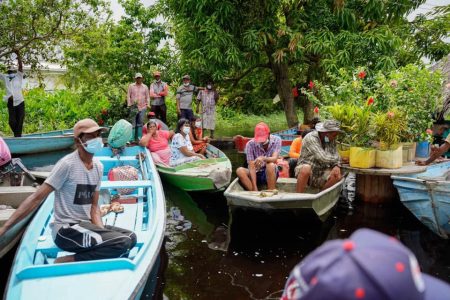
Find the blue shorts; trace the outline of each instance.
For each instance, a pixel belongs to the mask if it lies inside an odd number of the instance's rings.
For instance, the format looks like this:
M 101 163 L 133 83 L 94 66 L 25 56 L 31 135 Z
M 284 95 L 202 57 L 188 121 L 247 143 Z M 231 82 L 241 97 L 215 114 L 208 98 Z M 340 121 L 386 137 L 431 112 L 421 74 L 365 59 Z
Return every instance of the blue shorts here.
M 257 172 L 256 171 L 257 184 L 259 185 L 263 184 L 267 184 L 267 181 L 266 168 L 265 168 L 261 170 Z M 275 167 L 276 180 L 279 176 L 279 172 L 278 167 Z

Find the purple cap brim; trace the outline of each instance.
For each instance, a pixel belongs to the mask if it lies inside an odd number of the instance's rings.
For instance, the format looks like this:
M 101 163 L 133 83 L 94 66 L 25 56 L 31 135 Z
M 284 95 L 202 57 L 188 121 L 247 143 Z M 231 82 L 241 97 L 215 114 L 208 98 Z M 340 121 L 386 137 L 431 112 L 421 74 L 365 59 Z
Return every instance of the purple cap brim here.
M 450 285 L 445 282 L 426 274 L 422 273 L 422 277 L 425 283 L 425 293 L 424 300 L 448 300 L 450 296 Z

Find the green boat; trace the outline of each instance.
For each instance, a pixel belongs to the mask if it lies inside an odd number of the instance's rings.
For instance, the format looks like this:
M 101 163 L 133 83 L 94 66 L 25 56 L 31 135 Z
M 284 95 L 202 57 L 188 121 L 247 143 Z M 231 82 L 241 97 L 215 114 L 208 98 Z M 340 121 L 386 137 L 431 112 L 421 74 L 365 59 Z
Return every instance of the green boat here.
M 174 167 L 170 167 L 159 165 L 157 167 L 161 179 L 185 191 L 215 191 L 224 190 L 230 182 L 231 178 L 232 166 L 230 161 L 226 155 L 220 150 L 212 145 L 208 145 L 206 153 L 206 159 L 187 163 Z

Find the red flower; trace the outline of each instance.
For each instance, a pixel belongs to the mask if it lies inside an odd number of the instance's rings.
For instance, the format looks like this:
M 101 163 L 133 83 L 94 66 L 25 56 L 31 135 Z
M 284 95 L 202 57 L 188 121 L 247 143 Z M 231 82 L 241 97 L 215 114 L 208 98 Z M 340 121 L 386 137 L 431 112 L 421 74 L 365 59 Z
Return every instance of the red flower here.
M 314 113 L 317 114 L 319 113 L 319 108 L 316 106 L 314 109 Z
M 373 104 L 374 102 L 374 98 L 373 97 L 369 97 L 367 101 L 367 105 L 369 106 Z
M 387 115 L 388 118 L 391 119 L 396 115 L 392 112 L 388 112 Z
M 365 71 L 361 71 L 358 73 L 358 77 L 361 79 L 364 79 L 366 76 L 366 72 Z
M 99 125 L 103 125 L 104 123 L 103 119 L 99 119 L 98 122 Z
M 108 113 L 107 109 L 103 108 L 101 112 L 103 114 L 101 115 L 106 115 Z
M 315 85 L 313 81 L 310 81 L 308 85 L 309 88 L 312 89 L 313 89 Z
M 427 134 L 432 135 L 433 134 L 433 130 L 431 129 L 427 129 L 426 132 Z

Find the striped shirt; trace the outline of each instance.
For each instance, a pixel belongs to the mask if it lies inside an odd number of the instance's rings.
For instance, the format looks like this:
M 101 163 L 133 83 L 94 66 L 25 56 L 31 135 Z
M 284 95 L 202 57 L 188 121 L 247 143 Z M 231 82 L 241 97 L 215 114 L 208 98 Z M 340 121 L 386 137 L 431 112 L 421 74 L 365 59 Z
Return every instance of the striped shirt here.
M 338 164 L 340 160 L 340 157 L 337 151 L 336 143 L 333 140 L 328 143 L 324 143 L 323 147 L 317 130 L 309 133 L 303 138 L 301 152 L 298 161 L 297 165 L 306 164 L 310 165 L 314 173 L 326 170 L 332 168 Z
M 253 138 L 248 142 L 246 146 L 245 151 L 247 157 L 247 161 L 248 163 L 255 160 L 259 157 L 262 156 L 266 157 L 270 157 L 276 152 L 279 154 L 281 150 L 281 138 L 277 136 L 271 135 L 270 135 L 268 147 L 266 151 L 260 144 L 255 142 Z
M 139 112 L 147 108 L 149 101 L 149 91 L 148 87 L 144 84 L 138 84 L 134 83 L 129 85 L 127 95 L 127 105 L 130 106 L 136 103 L 137 103 L 138 108 Z
M 93 161 L 93 169 L 87 170 L 79 155 L 78 150 L 74 152 L 65 156 L 56 164 L 51 173 L 45 182 L 55 189 L 54 214 L 54 222 L 51 224 L 53 236 L 56 236 L 57 231 L 64 225 L 72 223 L 79 223 L 83 221 L 91 222 L 91 217 L 90 213 L 92 201 L 95 191 L 99 191 L 103 170 L 103 166 L 95 157 Z
M 197 87 L 193 85 L 186 86 L 182 85 L 177 90 L 176 95 L 176 99 L 179 101 L 180 105 L 180 109 L 192 109 L 191 102 L 192 104 L 193 97 L 193 93 L 198 91 Z

